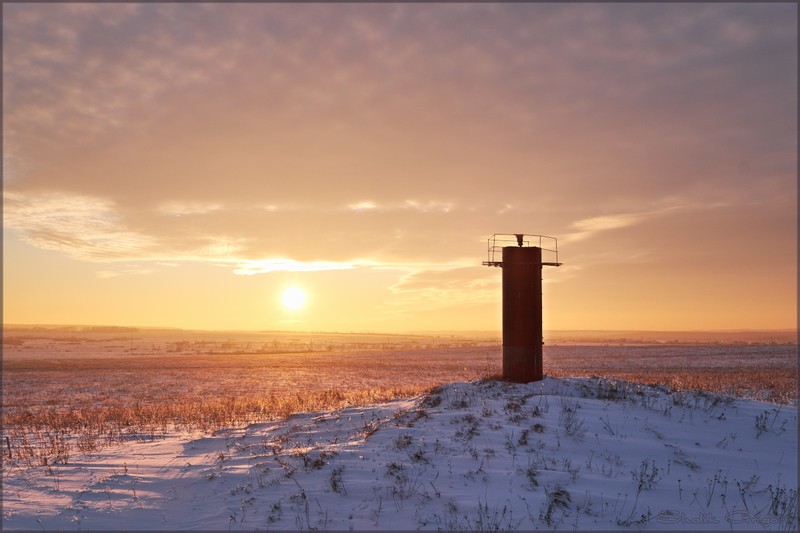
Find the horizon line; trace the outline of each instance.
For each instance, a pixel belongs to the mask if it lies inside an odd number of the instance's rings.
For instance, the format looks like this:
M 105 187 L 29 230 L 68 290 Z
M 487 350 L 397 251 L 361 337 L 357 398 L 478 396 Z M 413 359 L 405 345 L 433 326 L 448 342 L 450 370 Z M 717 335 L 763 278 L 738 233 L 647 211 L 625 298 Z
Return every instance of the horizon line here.
M 78 328 L 89 328 L 113 330 L 155 330 L 178 331 L 228 332 L 251 333 L 302 333 L 335 334 L 382 335 L 421 335 L 467 333 L 496 334 L 502 335 L 502 329 L 438 329 L 394 331 L 360 330 L 361 331 L 323 330 L 268 329 L 235 329 L 225 328 L 219 329 L 167 326 L 120 325 L 106 324 L 77 324 L 19 323 L 3 323 L 2 329 L 44 328 L 55 329 Z M 656 333 L 660 334 L 673 333 L 790 333 L 797 334 L 799 328 L 742 328 L 678 329 L 635 329 L 615 328 L 609 329 L 571 328 L 559 329 L 555 328 L 543 330 L 549 334 L 562 333 Z

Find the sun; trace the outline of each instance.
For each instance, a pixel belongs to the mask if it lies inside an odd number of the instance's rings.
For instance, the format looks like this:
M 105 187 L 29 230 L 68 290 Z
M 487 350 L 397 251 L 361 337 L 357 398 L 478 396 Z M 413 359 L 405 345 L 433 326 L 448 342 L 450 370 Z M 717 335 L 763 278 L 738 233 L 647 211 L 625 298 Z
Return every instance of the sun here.
M 294 311 L 299 310 L 304 307 L 306 300 L 306 295 L 304 291 L 297 287 L 288 287 L 282 294 L 282 302 L 284 307 L 289 310 Z

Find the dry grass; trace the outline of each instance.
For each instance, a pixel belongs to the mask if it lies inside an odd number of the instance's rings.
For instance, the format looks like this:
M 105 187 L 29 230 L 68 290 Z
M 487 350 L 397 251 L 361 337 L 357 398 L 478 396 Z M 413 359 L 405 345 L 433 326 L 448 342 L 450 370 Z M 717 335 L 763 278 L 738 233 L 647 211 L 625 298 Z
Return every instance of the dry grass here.
M 377 352 L 195 356 L 176 355 L 161 357 L 119 358 L 31 358 L 4 361 L 3 456 L 30 464 L 66 462 L 74 451 L 88 452 L 133 438 L 151 438 L 182 430 L 207 431 L 284 418 L 294 413 L 335 409 L 355 405 L 365 405 L 418 395 L 431 387 L 452 381 L 477 379 L 490 371 L 493 357 L 480 350 L 442 349 L 432 352 L 422 350 Z
M 413 396 L 420 393 L 419 387 L 401 387 L 346 391 L 332 389 L 309 391 L 305 393 L 228 397 L 214 397 L 198 400 L 187 398 L 165 403 L 135 402 L 127 406 L 100 407 L 65 410 L 52 407 L 32 411 L 21 410 L 4 417 L 4 455 L 6 459 L 20 461 L 30 466 L 68 462 L 70 454 L 76 451 L 88 454 L 108 445 L 124 442 L 131 439 L 153 439 L 179 430 L 192 430 L 209 431 L 248 423 L 282 419 L 299 412 L 309 412 L 385 402 L 396 398 Z
M 207 431 L 284 418 L 294 413 L 321 411 L 418 395 L 435 386 L 454 381 L 467 381 L 499 375 L 501 363 L 500 348 L 471 347 L 371 352 L 367 351 L 281 354 L 170 355 L 135 357 L 7 357 L 3 364 L 3 454 L 6 460 L 32 465 L 69 461 L 72 453 L 88 454 L 104 446 L 136 438 L 152 438 L 182 430 Z M 545 353 L 545 372 L 552 376 L 602 376 L 674 387 L 679 390 L 696 389 L 759 397 L 784 403 L 797 401 L 797 371 L 794 357 L 766 352 L 754 362 L 748 358 L 737 362 L 721 353 L 689 362 L 669 350 L 622 351 L 614 348 L 585 348 L 549 347 Z
M 797 347 L 748 346 L 713 347 L 697 346 L 645 346 L 623 350 L 614 346 L 570 347 L 557 345 L 545 352 L 544 368 L 548 375 L 559 377 L 590 377 L 594 376 L 614 378 L 654 385 L 665 385 L 681 391 L 688 390 L 700 390 L 752 398 L 784 404 L 794 404 L 798 397 Z

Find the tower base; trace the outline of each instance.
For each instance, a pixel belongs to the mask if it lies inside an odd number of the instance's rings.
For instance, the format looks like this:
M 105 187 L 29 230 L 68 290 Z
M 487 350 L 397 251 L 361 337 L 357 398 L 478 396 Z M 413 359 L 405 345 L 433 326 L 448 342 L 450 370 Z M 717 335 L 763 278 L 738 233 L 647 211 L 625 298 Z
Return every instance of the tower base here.
M 543 380 L 543 374 L 541 354 L 541 349 L 538 353 L 527 346 L 507 346 L 503 345 L 503 380 L 512 382 L 523 383 Z

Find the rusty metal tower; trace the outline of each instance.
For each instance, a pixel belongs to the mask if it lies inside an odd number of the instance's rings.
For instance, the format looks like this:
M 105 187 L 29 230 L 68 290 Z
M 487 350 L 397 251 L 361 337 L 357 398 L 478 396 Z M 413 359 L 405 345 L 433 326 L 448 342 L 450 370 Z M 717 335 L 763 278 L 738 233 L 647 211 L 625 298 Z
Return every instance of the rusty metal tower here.
M 488 241 L 488 258 L 482 265 L 502 267 L 503 343 L 503 378 L 508 381 L 527 383 L 543 379 L 542 279 L 542 266 L 560 266 L 556 238 L 540 235 L 518 234 L 494 234 Z

